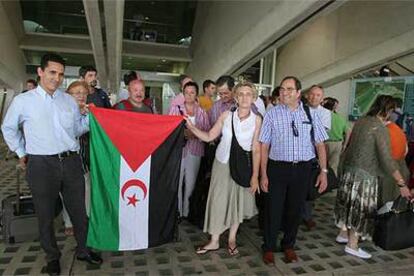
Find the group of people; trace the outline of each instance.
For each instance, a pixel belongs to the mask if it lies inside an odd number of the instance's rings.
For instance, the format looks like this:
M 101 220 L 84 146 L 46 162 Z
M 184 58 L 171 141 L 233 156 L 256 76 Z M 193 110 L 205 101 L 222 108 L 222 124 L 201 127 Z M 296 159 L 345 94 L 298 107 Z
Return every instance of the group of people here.
M 303 219 L 310 230 L 315 226 L 312 216 L 313 202 L 307 200 L 308 191 L 313 184 L 322 192 L 327 188 L 328 163 L 340 179 L 335 208 L 335 222 L 340 229 L 336 242 L 347 244 L 344 251 L 357 257 L 369 258 L 370 254 L 358 247 L 358 238 L 370 238 L 373 230 L 373 216 L 379 206 L 377 198 L 379 194 L 381 177 L 387 175 L 394 179 L 388 182 L 405 198 L 411 199 L 412 195 L 406 184 L 408 177 L 401 172 L 401 163 L 391 155 L 390 137 L 386 127 L 396 102 L 389 96 L 379 96 L 367 115 L 355 123 L 352 133 L 346 121 L 336 113 L 337 100 L 324 97 L 323 87 L 317 85 L 311 86 L 304 101 L 300 79 L 288 75 L 273 92 L 266 109 L 253 83 L 243 82 L 236 84 L 232 76 L 222 76 L 215 81 L 207 80 L 203 83 L 203 95 L 199 95 L 199 86 L 188 75 L 180 79 L 181 91 L 171 102 L 168 114 L 183 116 L 186 122 L 178 192 L 178 210 L 181 217 L 189 216 L 189 199 L 196 185 L 197 175 L 206 152 L 213 152 L 210 184 L 204 221 L 204 231 L 211 235 L 209 242 L 197 248 L 196 254 L 204 254 L 219 249 L 220 235 L 229 230 L 227 249 L 230 255 L 238 255 L 237 234 L 240 224 L 258 213 L 255 201 L 255 193 L 264 193 L 263 260 L 266 264 L 274 264 L 274 252 L 278 249 L 277 236 L 280 229 L 284 234 L 280 244 L 287 262 L 299 261 L 294 249 L 299 225 Z M 66 209 L 67 234 L 74 233 L 77 243 L 77 259 L 91 263 L 102 263 L 101 257 L 86 247 L 87 217 L 89 206 L 89 187 L 88 104 L 132 112 L 155 113 L 151 104 L 145 101 L 145 83 L 134 71 L 124 77 L 128 89 L 128 97 L 112 106 L 106 93 L 97 87 L 97 70 L 91 66 L 80 67 L 80 80 L 72 83 L 65 92 L 58 89 L 63 79 L 65 62 L 58 54 L 45 54 L 38 69 L 39 86 L 14 98 L 8 110 L 2 126 L 4 138 L 10 149 L 16 152 L 27 172 L 27 180 L 31 189 L 39 222 L 40 242 L 46 254 L 48 273 L 55 274 L 60 272 L 60 253 L 56 243 L 53 224 L 56 201 L 62 199 Z M 233 141 L 252 155 L 252 174 L 249 187 L 243 187 L 231 177 L 229 160 Z M 314 162 L 319 162 L 320 171 L 314 184 L 309 181 Z M 216 91 L 220 100 L 213 101 Z

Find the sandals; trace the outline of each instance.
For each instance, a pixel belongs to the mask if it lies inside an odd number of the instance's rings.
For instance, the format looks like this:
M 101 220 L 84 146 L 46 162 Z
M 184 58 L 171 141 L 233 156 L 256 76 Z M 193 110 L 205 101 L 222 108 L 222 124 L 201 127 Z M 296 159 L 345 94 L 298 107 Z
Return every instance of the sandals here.
M 232 249 L 229 245 L 227 249 L 230 256 L 234 256 L 239 254 L 239 252 L 237 246 L 236 246 L 233 248 Z
M 206 253 L 211 252 L 218 251 L 220 248 L 219 247 L 214 249 L 209 249 L 204 247 L 207 245 L 203 245 L 205 246 L 199 247 L 196 249 L 196 254 L 199 255 L 205 255 Z

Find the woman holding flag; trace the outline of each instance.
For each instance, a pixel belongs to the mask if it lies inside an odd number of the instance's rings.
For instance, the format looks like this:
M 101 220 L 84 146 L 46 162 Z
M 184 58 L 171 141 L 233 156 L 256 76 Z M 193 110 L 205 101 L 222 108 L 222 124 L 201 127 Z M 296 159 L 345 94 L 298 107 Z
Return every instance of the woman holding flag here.
M 213 166 L 212 175 L 207 202 L 204 227 L 204 231 L 211 234 L 211 240 L 203 246 L 198 248 L 196 253 L 201 255 L 219 249 L 219 238 L 222 233 L 228 229 L 230 229 L 228 241 L 228 253 L 232 256 L 239 254 L 237 247 L 236 238 L 237 231 L 240 224 L 244 219 L 250 218 L 257 214 L 254 194 L 259 191 L 259 184 L 258 180 L 260 160 L 260 147 L 258 139 L 262 121 L 260 116 L 256 115 L 252 112 L 251 107 L 257 97 L 257 91 L 254 84 L 248 83 L 240 83 L 233 89 L 239 107 L 233 112 L 227 111 L 222 114 L 209 132 L 204 132 L 196 127 L 187 116 L 186 120 L 188 129 L 196 136 L 200 139 L 206 142 L 212 141 L 221 135 L 221 140 L 217 149 Z M 245 188 L 237 184 L 231 177 L 229 163 L 231 142 L 232 140 L 232 121 L 234 125 L 234 132 L 239 143 L 242 148 L 247 151 L 252 151 L 253 167 L 253 171 L 250 183 L 250 188 Z
M 194 189 L 195 184 L 200 165 L 201 157 L 204 156 L 204 143 L 192 134 L 187 128 L 184 132 L 186 142 L 184 148 L 181 162 L 180 175 L 178 194 L 178 198 L 179 212 L 181 217 L 188 217 L 189 211 L 189 199 Z M 197 83 L 193 82 L 188 82 L 183 86 L 184 104 L 182 105 L 176 105 L 171 107 L 170 115 L 185 115 L 195 126 L 203 131 L 207 131 L 211 128 L 207 114 L 196 102 L 199 90 Z M 185 179 L 185 190 L 184 187 L 184 177 Z

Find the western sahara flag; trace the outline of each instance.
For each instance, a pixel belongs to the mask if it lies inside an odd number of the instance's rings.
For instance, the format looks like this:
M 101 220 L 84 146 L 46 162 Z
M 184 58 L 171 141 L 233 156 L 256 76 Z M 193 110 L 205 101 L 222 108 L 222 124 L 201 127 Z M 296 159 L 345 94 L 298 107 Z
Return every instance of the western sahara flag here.
M 162 244 L 171 241 L 174 235 L 177 205 L 177 194 L 183 139 L 183 121 L 181 116 L 166 116 L 111 110 L 99 108 L 91 108 L 90 116 L 91 202 L 91 208 L 87 244 L 91 247 L 103 250 L 133 250 L 142 249 Z

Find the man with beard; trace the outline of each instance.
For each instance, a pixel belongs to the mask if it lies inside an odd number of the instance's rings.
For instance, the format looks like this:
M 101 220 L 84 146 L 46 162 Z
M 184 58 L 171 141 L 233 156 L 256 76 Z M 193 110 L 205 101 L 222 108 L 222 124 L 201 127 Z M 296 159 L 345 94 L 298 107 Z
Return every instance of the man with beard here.
M 89 94 L 87 97 L 87 103 L 93 103 L 96 107 L 111 108 L 111 104 L 109 98 L 107 94 L 103 89 L 95 87 L 97 86 L 97 71 L 95 67 L 91 65 L 85 65 L 87 66 L 82 66 L 79 70 L 80 81 L 84 81 L 88 84 L 89 88 Z

